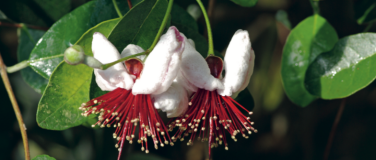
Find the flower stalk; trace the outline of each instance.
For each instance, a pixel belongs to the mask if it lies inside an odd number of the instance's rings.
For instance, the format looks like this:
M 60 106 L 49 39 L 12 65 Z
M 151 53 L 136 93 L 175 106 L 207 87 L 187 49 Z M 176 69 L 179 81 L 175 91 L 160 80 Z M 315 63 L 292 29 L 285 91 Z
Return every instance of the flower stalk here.
M 210 21 L 208 17 L 207 13 L 204 6 L 201 1 L 202 0 L 197 0 L 198 3 L 201 9 L 204 16 L 207 28 L 208 38 L 208 42 L 209 44 L 208 49 L 209 47 L 208 51 L 208 55 L 206 56 L 214 56 L 214 49 L 213 44 L 212 33 L 211 28 Z
M 123 16 L 116 2 L 116 0 L 112 0 L 114 7 L 119 17 L 122 18 Z

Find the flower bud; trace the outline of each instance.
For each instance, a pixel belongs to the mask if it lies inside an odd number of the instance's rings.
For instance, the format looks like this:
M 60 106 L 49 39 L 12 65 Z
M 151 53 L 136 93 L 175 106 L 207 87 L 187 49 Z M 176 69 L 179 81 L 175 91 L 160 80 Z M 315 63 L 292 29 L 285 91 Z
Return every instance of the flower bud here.
M 65 50 L 64 54 L 64 58 L 65 62 L 71 65 L 75 65 L 80 64 L 84 61 L 84 56 L 85 58 L 84 52 L 82 47 L 78 45 L 73 45 Z

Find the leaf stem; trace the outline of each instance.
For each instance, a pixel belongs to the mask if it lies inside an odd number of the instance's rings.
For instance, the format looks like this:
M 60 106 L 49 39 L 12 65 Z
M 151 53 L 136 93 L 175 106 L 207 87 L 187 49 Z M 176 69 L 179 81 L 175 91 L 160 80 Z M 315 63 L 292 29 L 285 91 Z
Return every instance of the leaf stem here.
M 204 6 L 201 1 L 202 0 L 197 0 L 198 3 L 201 9 L 204 16 L 207 27 L 208 39 L 209 47 L 208 52 L 208 56 L 214 55 L 213 41 L 212 37 L 212 33 L 211 28 L 210 21 L 208 17 L 207 13 Z
M 319 1 L 320 0 L 310 0 L 311 4 L 311 5 L 313 9 L 314 14 L 320 14 Z
M 7 91 L 13 107 L 20 129 L 21 134 L 22 136 L 24 148 L 25 156 L 25 160 L 30 160 L 30 156 L 29 149 L 28 141 L 25 124 L 24 124 L 22 116 L 18 105 L 12 89 L 11 86 L 6 70 L 6 68 L 0 53 L 0 73 L 4 84 Z
M 329 155 L 332 144 L 337 127 L 342 115 L 346 102 L 346 98 L 342 99 L 339 110 L 338 111 L 334 122 L 332 127 L 328 141 L 326 147 L 323 160 L 327 160 Z
M 131 0 L 127 0 L 129 8 L 130 9 L 133 7 L 132 4 Z
M 169 19 L 172 8 L 173 2 L 175 0 L 170 0 L 168 4 L 168 6 L 163 20 L 156 36 L 152 44 L 148 50 L 147 51 L 151 52 L 153 50 L 157 43 L 162 33 L 163 32 L 168 20 Z
M 133 55 L 125 57 L 113 62 L 102 65 L 103 66 L 99 69 L 105 70 L 114 65 L 120 62 L 122 62 L 132 58 L 134 58 L 141 55 L 146 55 L 150 53 L 149 51 L 144 51 L 146 52 L 143 52 Z
M 57 55 L 48 57 L 42 58 L 31 60 L 25 60 L 14 65 L 9 67 L 6 67 L 6 71 L 9 73 L 13 73 L 20 70 L 25 68 L 29 66 L 30 63 L 32 63 L 45 60 L 61 57 L 65 56 L 63 55 L 65 54 L 61 54 Z
M 124 17 L 123 16 L 119 8 L 118 7 L 116 0 L 112 0 L 114 6 L 117 13 L 120 18 Z
M 49 28 L 47 27 L 43 27 L 31 25 L 28 25 L 20 23 L 14 23 L 0 22 L 0 26 L 5 26 L 9 27 L 22 28 L 23 25 L 25 25 L 29 28 L 34 29 L 47 31 Z

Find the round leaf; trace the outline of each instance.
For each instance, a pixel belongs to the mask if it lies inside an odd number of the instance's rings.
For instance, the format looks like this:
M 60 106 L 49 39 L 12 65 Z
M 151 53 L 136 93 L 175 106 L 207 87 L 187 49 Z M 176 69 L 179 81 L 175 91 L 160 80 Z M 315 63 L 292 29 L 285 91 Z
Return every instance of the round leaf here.
M 30 59 L 29 58 L 30 54 L 36 43 L 43 35 L 45 31 L 36 30 L 32 29 L 27 29 L 27 31 L 23 29 L 19 29 L 19 43 L 17 51 L 18 59 L 19 62 Z M 43 92 L 48 82 L 48 79 L 46 79 L 41 76 L 29 67 L 26 68 L 21 70 L 21 74 L 26 83 L 32 87 L 36 92 L 41 93 Z
M 44 93 L 38 106 L 37 115 L 37 121 L 40 127 L 53 130 L 62 130 L 79 125 L 88 120 L 80 114 L 83 113 L 78 108 L 82 103 L 87 102 L 89 99 L 90 86 L 91 82 L 93 69 L 84 65 L 80 65 L 72 66 L 62 61 L 59 66 L 55 70 L 51 76 L 46 92 Z M 94 32 L 100 32 L 106 36 L 110 34 L 111 31 L 120 19 L 114 19 L 101 23 L 87 31 L 76 43 L 84 48 L 85 54 L 92 55 L 91 46 L 92 36 Z
M 351 95 L 371 83 L 376 77 L 376 33 L 362 33 L 342 38 L 331 51 L 321 54 L 309 67 L 307 71 L 306 80 L 307 89 L 313 94 L 319 96 L 324 99 L 330 99 L 343 98 Z
M 31 160 L 56 160 L 56 159 L 47 155 L 39 155 L 35 157 Z
M 292 102 L 300 106 L 305 107 L 310 103 L 318 97 L 312 95 L 306 90 L 304 81 L 305 77 L 306 71 L 310 63 L 320 54 L 328 51 L 332 49 L 335 44 L 338 40 L 338 37 L 334 29 L 325 19 L 318 15 L 314 15 L 305 19 L 300 23 L 293 29 L 288 37 L 285 45 L 283 51 L 282 62 L 282 66 L 281 73 L 284 87 L 287 95 Z

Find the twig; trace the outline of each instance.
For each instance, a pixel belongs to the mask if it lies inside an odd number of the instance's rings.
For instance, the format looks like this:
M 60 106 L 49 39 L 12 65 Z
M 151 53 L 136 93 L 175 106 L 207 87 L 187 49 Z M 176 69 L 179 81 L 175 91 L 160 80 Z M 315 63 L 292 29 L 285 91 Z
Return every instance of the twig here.
M 45 27 L 30 25 L 20 23 L 14 23 L 0 22 L 0 26 L 5 26 L 9 27 L 22 28 L 24 24 L 25 25 L 26 25 L 26 27 L 33 29 L 42 30 L 46 31 L 50 28 L 46 27 Z
M 4 63 L 0 52 L 0 71 L 3 82 L 7 91 L 12 104 L 14 110 L 17 118 L 21 133 L 23 141 L 25 156 L 25 160 L 30 160 L 30 156 L 29 149 L 28 141 L 25 124 L 24 124 L 22 116 L 18 105 L 12 89 L 10 83 L 7 73 L 5 64 Z
M 342 99 L 339 110 L 338 111 L 334 122 L 332 127 L 328 141 L 326 147 L 323 160 L 327 160 L 329 155 L 332 144 L 337 127 L 340 120 L 345 106 L 346 100 L 346 98 Z
M 129 8 L 130 10 L 132 8 L 132 4 L 131 0 L 127 0 Z

